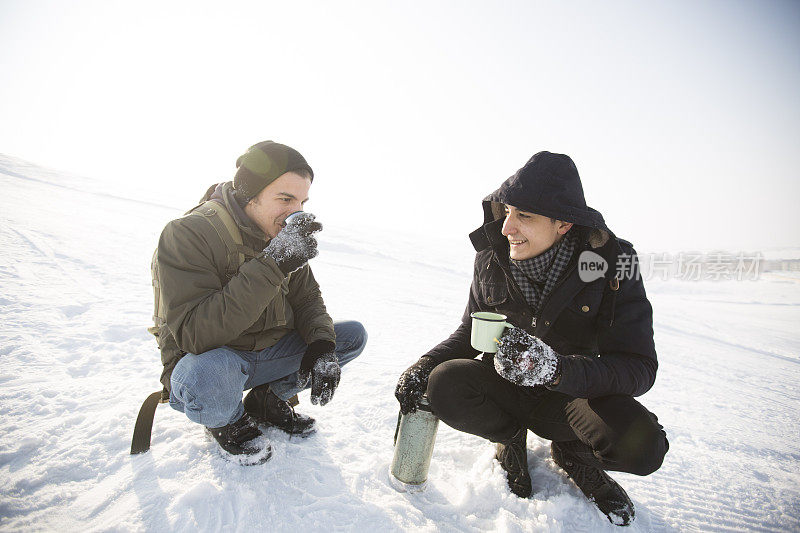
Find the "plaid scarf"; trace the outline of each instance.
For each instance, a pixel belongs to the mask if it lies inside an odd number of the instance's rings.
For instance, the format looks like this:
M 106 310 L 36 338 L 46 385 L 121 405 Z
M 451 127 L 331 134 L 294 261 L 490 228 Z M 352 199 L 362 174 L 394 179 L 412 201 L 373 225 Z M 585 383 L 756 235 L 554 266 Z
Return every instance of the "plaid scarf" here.
M 543 301 L 550 293 L 567 267 L 572 256 L 578 240 L 577 231 L 570 231 L 555 245 L 546 251 L 535 257 L 524 260 L 511 260 L 511 271 L 514 278 L 535 314 L 538 314 Z

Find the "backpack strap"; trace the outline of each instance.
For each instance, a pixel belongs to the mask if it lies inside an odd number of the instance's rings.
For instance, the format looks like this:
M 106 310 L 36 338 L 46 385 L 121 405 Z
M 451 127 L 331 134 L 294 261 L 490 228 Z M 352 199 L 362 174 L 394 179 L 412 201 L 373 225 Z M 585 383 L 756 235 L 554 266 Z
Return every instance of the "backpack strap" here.
M 130 455 L 145 453 L 150 449 L 152 428 L 156 409 L 159 404 L 168 402 L 168 395 L 166 401 L 164 398 L 164 390 L 151 393 L 144 401 L 140 409 L 136 420 L 132 438 Z
M 238 226 L 230 214 L 225 208 L 215 201 L 209 200 L 197 207 L 194 211 L 204 216 L 207 221 L 211 224 L 227 248 L 228 256 L 226 275 L 231 278 L 246 260 L 257 256 L 257 254 L 252 248 L 248 247 L 243 244 L 242 236 Z
M 158 338 L 159 331 L 160 327 L 166 324 L 165 309 L 163 298 L 161 291 L 160 282 L 157 260 L 157 256 L 158 250 L 156 249 L 153 254 L 151 261 L 151 273 L 152 285 L 154 293 L 154 312 L 153 316 L 154 326 L 149 328 L 148 331 L 149 332 Z
M 209 200 L 200 204 L 188 212 L 187 215 L 194 213 L 201 215 L 209 222 L 225 245 L 228 253 L 226 272 L 228 278 L 232 277 L 246 260 L 257 256 L 257 252 L 243 244 L 242 236 L 237 224 L 227 210 L 217 202 Z M 153 316 L 154 326 L 147 330 L 158 338 L 159 328 L 166 324 L 165 308 L 160 283 L 157 260 L 157 248 L 151 260 L 151 276 L 154 295 L 154 312 Z

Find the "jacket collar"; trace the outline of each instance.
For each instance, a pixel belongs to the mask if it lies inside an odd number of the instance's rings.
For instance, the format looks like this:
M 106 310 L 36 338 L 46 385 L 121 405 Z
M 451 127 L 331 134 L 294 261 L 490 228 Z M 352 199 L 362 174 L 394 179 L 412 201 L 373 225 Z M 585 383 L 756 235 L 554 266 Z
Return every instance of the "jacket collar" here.
M 259 243 L 267 243 L 267 238 L 263 231 L 253 223 L 237 200 L 233 188 L 233 181 L 218 183 L 215 188 L 212 186 L 213 190 L 207 199 L 210 199 L 222 204 L 231 215 L 243 234 L 245 234 L 254 239 Z

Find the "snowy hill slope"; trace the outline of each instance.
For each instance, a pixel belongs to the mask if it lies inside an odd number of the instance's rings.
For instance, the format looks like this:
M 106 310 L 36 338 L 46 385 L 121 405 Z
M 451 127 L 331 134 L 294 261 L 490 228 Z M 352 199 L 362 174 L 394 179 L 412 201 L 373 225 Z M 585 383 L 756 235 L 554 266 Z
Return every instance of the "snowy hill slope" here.
M 613 529 L 549 460 L 549 443 L 530 434 L 528 447 L 535 494 L 525 501 L 509 494 L 489 443 L 441 425 L 425 494 L 399 494 L 390 487 L 387 476 L 397 412 L 393 391 L 399 372 L 455 328 L 465 302 L 472 268 L 466 235 L 420 243 L 413 235 L 389 235 L 362 229 L 327 227 L 320 237 L 321 255 L 312 263 L 333 319 L 361 319 L 371 336 L 364 354 L 347 368 L 333 402 L 324 408 L 311 406 L 305 393 L 299 409 L 319 418 L 319 433 L 300 442 L 272 432 L 274 459 L 259 467 L 241 468 L 223 460 L 199 427 L 165 405 L 158 408 L 150 453 L 129 457 L 131 431 L 141 400 L 159 387 L 160 362 L 155 343 L 146 331 L 152 310 L 149 261 L 162 226 L 190 206 L 168 207 L 118 196 L 91 183 L 1 156 L 0 186 L 6 195 L 0 221 L 0 530 L 315 530 L 600 531 Z M 646 285 L 654 305 L 660 365 L 656 386 L 641 400 L 665 425 L 671 446 L 663 468 L 649 478 L 615 474 L 637 504 L 637 519 L 630 531 L 800 530 L 799 459 L 800 283 L 790 278 L 764 277 L 759 282 L 651 282 Z M 208 184 L 197 183 L 198 197 Z

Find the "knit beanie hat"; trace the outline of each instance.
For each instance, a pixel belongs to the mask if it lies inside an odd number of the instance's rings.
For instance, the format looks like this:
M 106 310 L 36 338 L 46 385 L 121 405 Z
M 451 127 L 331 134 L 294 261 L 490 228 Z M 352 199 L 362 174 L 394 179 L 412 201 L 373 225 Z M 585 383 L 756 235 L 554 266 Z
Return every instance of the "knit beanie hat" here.
M 271 141 L 264 141 L 250 147 L 246 152 L 237 159 L 236 164 L 238 169 L 234 177 L 234 189 L 244 200 L 248 201 L 259 194 L 266 186 L 285 173 L 302 169 L 308 171 L 313 182 L 313 171 L 301 154 L 289 146 Z

